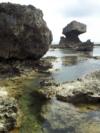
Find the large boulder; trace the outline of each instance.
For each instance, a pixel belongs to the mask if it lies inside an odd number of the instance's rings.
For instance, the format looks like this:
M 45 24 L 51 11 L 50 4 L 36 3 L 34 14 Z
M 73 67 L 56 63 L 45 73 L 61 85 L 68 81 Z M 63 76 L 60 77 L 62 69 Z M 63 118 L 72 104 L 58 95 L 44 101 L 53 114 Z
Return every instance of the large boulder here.
M 43 19 L 43 14 L 41 10 L 34 7 L 35 6 L 29 5 L 27 6 L 23 5 L 8 3 L 1 3 L 0 6 L 0 57 L 6 59 L 14 58 L 18 59 L 22 59 L 31 58 L 35 60 L 41 58 L 47 51 L 52 40 L 52 34 L 50 30 L 48 28 L 45 21 Z
M 85 42 L 81 42 L 81 41 L 78 36 L 79 35 L 86 32 L 86 25 L 82 23 L 76 21 L 72 21 L 72 22 L 67 25 L 67 26 L 63 28 L 63 32 L 61 32 L 65 35 L 62 37 L 61 37 L 59 45 L 61 46 L 59 47 L 66 47 L 71 48 L 77 50 L 89 51 L 93 49 L 93 43 L 89 40 Z

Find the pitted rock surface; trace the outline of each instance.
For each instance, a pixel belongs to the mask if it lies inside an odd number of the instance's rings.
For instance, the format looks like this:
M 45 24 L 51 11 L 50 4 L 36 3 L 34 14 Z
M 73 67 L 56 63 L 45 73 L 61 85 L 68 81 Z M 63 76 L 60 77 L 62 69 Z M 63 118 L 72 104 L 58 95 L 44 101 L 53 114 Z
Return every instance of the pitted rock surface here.
M 14 98 L 4 97 L 0 97 L 0 133 L 7 133 L 11 130 L 16 126 L 17 112 L 17 107 L 16 100 Z
M 68 26 L 64 27 L 62 33 L 65 35 L 60 38 L 60 42 L 59 43 L 60 47 L 64 47 L 71 48 L 75 50 L 86 51 L 91 51 L 93 48 L 93 43 L 89 40 L 85 41 L 87 42 L 82 42 L 79 38 L 78 36 L 81 34 L 86 32 L 86 28 L 87 29 L 85 24 L 75 21 L 73 21 L 67 25 Z
M 48 28 L 46 23 L 43 19 L 43 14 L 41 10 L 34 7 L 35 6 L 29 5 L 27 6 L 23 5 L 8 3 L 1 3 L 0 6 L 0 57 L 6 59 L 14 58 L 21 59 L 31 58 L 35 60 L 36 60 L 42 57 L 47 51 L 52 40 L 52 34 L 50 30 Z

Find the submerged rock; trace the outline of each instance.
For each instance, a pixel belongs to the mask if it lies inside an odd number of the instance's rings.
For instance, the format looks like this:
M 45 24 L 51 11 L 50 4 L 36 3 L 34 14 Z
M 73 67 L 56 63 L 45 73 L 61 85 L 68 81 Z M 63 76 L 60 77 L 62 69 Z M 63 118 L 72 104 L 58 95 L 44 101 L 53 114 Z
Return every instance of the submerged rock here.
M 43 19 L 43 14 L 41 10 L 34 7 L 35 6 L 29 5 L 27 6 L 23 5 L 7 3 L 1 3 L 0 6 L 0 57 L 6 59 L 12 58 L 23 59 L 30 58 L 34 59 L 38 59 L 42 57 L 47 51 L 52 40 L 52 34 L 50 30 L 48 28 L 45 21 Z
M 63 32 L 62 32 L 65 36 L 66 37 L 61 37 L 59 45 L 61 47 L 66 47 L 71 48 L 75 50 L 86 51 L 91 51 L 93 48 L 93 43 L 89 40 L 88 40 L 85 42 L 81 42 L 78 36 L 81 34 L 86 32 L 86 25 L 82 23 L 76 21 L 72 21 L 72 22 L 68 24 L 64 29 L 63 27 Z

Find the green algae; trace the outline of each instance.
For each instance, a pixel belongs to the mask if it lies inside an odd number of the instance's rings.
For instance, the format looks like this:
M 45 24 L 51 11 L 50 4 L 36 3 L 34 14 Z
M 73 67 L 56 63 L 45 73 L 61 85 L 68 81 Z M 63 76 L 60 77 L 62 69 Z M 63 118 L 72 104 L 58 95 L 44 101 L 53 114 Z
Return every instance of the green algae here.
M 17 98 L 19 103 L 20 109 L 22 112 L 21 126 L 14 130 L 13 133 L 100 133 L 100 126 L 99 128 L 100 122 L 100 107 L 96 107 L 99 105 L 93 106 L 95 105 L 80 105 L 74 106 L 70 104 L 57 101 L 54 100 L 54 101 L 50 103 L 48 101 L 47 104 L 41 96 L 40 98 L 37 94 L 36 96 L 34 92 L 44 89 L 39 87 L 39 79 L 40 77 L 36 75 L 32 76 L 28 81 L 28 76 L 25 72 L 26 76 L 25 74 L 22 79 L 13 79 L 6 83 L 6 87 L 7 87 L 11 86 L 12 93 L 16 93 L 14 94 Z M 65 76 L 65 71 L 63 75 L 65 78 L 67 74 Z M 55 61 L 55 59 L 52 59 L 52 61 Z M 56 79 L 58 76 L 60 75 L 56 75 Z M 42 79 L 43 77 L 43 72 L 42 74 Z M 98 119 L 98 120 L 96 119 L 97 117 Z M 100 76 L 99 74 L 98 77 Z
M 19 133 L 43 133 L 42 129 L 42 125 L 43 119 L 41 116 L 41 108 L 43 103 L 44 105 L 44 100 L 39 97 L 34 95 L 34 91 L 38 90 L 37 91 L 39 90 L 37 89 L 40 89 L 38 85 L 37 79 L 34 79 L 29 86 L 26 87 L 26 86 L 23 87 L 28 89 L 25 89 L 22 96 L 21 97 L 20 99 L 19 97 L 19 104 L 21 108 L 21 110 L 23 113 L 23 120 L 22 125 L 19 130 Z
M 37 95 L 35 95 L 35 92 L 39 90 L 37 89 L 41 89 L 39 85 L 39 83 L 40 75 L 36 73 L 37 74 L 35 74 L 31 76 L 26 76 L 24 75 L 20 77 L 16 77 L 4 79 L 0 81 L 0 86 L 6 88 L 9 94 L 9 96 L 12 96 L 16 98 L 17 99 L 20 112 L 20 118 L 18 118 L 18 122 L 17 120 L 18 126 L 10 133 L 41 133 L 43 132 L 42 127 L 42 123 L 44 119 L 41 116 L 41 105 L 45 103 L 44 99 L 43 99 Z

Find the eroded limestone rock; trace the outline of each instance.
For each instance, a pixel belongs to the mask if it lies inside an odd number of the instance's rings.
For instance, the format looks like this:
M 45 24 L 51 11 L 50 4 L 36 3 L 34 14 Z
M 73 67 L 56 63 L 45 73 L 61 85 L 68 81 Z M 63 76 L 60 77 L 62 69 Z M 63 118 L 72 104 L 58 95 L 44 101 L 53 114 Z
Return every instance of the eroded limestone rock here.
M 47 51 L 52 40 L 52 34 L 50 30 L 48 28 L 45 21 L 43 19 L 43 14 L 41 10 L 34 7 L 35 6 L 29 5 L 27 6 L 23 5 L 8 3 L 1 3 L 0 6 L 0 57 L 4 58 L 5 59 L 13 58 L 22 59 L 30 58 L 34 59 L 38 59 L 44 55 Z
M 70 34 L 71 34 L 75 33 L 76 37 L 78 35 L 86 32 L 86 25 L 82 23 L 76 21 L 72 21 L 72 22 L 68 24 L 64 29 L 63 27 L 63 34 L 67 36 Z
M 82 103 L 100 103 L 100 70 L 99 72 L 95 72 L 89 75 L 84 77 L 83 79 L 79 79 L 77 80 L 64 83 L 57 86 L 58 85 L 53 84 L 49 86 L 44 85 L 44 89 L 40 90 L 38 93 L 45 97 L 47 99 L 53 99 L 51 98 L 55 97 L 59 100 L 62 101 L 76 104 L 77 102 L 77 104 Z
M 0 133 L 8 133 L 8 132 L 16 127 L 17 112 L 17 107 L 16 100 L 14 98 L 8 97 L 1 97 L 0 95 Z
M 79 38 L 78 36 L 81 34 L 86 32 L 86 25 L 82 23 L 76 21 L 72 21 L 72 22 L 68 24 L 64 29 L 63 27 L 63 32 L 61 32 L 65 35 L 60 38 L 60 44 L 59 42 L 60 47 L 64 47 L 71 48 L 75 50 L 86 51 L 91 51 L 93 48 L 93 43 L 89 40 L 85 41 L 87 42 L 82 42 Z

